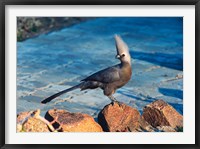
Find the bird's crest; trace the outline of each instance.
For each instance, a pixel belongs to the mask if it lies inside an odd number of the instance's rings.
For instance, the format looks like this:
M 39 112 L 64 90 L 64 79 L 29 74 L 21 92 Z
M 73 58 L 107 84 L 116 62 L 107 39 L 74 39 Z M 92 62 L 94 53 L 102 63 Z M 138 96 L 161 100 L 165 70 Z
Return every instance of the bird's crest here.
M 127 63 L 131 64 L 131 57 L 129 51 L 129 49 L 127 45 L 122 39 L 119 35 L 115 35 L 115 40 L 117 52 L 117 54 L 119 57 L 123 55 L 124 55 L 126 56 L 122 59 L 120 60 L 123 62 L 129 62 Z
M 127 45 L 122 39 L 119 35 L 115 35 L 115 40 L 116 44 L 117 54 L 122 55 L 120 54 L 125 53 L 129 54 L 129 49 Z

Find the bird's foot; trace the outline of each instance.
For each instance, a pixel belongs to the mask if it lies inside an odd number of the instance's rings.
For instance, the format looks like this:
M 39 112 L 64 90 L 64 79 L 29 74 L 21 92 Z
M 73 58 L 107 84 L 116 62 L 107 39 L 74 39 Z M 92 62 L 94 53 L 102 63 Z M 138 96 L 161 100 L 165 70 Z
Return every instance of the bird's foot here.
M 114 101 L 121 107 L 124 103 L 119 101 Z
M 115 102 L 116 103 L 120 106 L 124 103 L 118 101 L 114 96 L 109 96 L 109 98 L 111 101 L 111 102 L 113 106 Z
M 113 104 L 113 102 L 117 102 L 116 98 L 115 97 L 111 95 L 112 96 L 108 96 L 108 97 L 111 101 Z

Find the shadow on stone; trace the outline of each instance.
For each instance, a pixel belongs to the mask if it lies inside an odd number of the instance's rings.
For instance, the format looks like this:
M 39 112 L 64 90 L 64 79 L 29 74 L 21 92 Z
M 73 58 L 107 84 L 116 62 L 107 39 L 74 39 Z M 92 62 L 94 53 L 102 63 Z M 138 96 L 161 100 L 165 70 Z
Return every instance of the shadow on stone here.
M 176 98 L 183 99 L 183 91 L 182 90 L 174 89 L 162 88 L 157 89 L 159 90 L 159 92 L 166 96 L 175 97 Z
M 133 59 L 137 59 L 145 61 L 161 66 L 170 68 L 183 71 L 183 59 L 182 55 L 178 54 L 174 54 L 158 53 L 150 53 L 134 51 L 135 52 L 131 51 L 130 52 L 131 56 Z

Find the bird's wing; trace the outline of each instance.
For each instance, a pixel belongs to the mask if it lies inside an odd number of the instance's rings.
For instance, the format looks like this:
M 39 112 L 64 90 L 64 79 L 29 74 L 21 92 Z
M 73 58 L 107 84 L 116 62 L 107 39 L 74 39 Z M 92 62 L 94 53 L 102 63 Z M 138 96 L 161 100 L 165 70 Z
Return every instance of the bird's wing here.
M 115 66 L 107 68 L 95 73 L 88 77 L 80 81 L 96 81 L 104 83 L 111 83 L 115 81 L 120 80 L 119 71 L 119 70 L 118 66 Z

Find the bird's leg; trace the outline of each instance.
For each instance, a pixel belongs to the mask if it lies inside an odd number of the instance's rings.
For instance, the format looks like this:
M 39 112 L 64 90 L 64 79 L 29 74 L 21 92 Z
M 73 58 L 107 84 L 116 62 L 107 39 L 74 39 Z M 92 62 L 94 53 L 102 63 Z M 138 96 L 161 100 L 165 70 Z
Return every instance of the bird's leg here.
M 117 99 L 113 96 L 112 95 L 108 96 L 112 103 L 113 104 L 115 102 L 117 102 L 120 107 L 123 103 L 118 101 L 119 100 L 115 100 Z
M 112 101 L 110 102 L 117 102 L 116 98 L 113 96 L 111 95 L 107 97 Z

